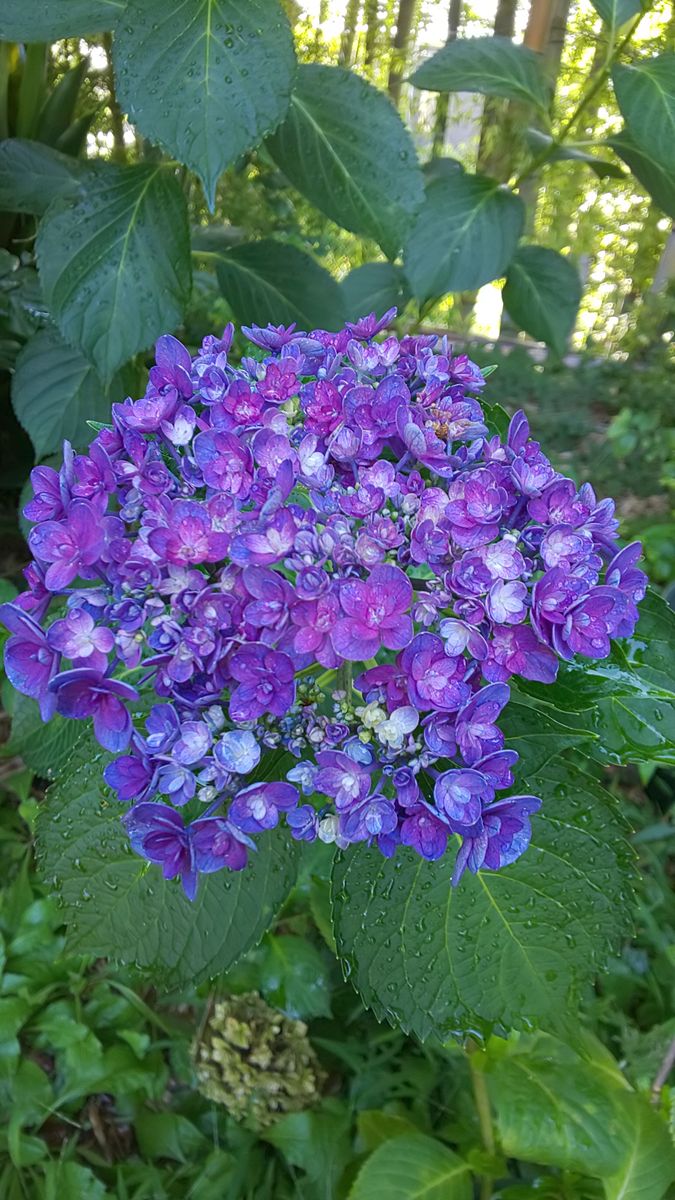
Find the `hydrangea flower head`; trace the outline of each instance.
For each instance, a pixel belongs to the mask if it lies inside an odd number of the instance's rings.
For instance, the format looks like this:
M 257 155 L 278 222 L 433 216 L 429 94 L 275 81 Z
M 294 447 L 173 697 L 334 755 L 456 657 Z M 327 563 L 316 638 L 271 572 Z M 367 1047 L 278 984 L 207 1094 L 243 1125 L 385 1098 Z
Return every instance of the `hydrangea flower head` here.
M 517 753 L 507 747 L 499 724 L 513 675 L 545 683 L 555 681 L 560 659 L 606 657 L 613 639 L 633 633 L 647 579 L 637 565 L 640 546 L 618 547 L 612 505 L 557 473 L 517 412 L 504 439 L 491 432 L 479 399 L 486 381 L 478 367 L 434 336 L 384 336 L 395 310 L 365 316 L 338 333 L 279 326 L 245 328 L 254 353 L 236 358 L 231 325 L 220 338 L 208 337 L 194 356 L 172 336 L 160 338 L 144 397 L 113 406 L 111 426 L 100 430 L 84 455 L 65 445 L 62 469 L 35 467 L 26 517 L 33 522 L 26 592 L 0 610 L 9 634 L 4 659 L 11 684 L 39 703 L 42 717 L 91 718 L 98 742 L 116 756 L 104 770 L 105 781 L 129 807 L 123 818 L 133 848 L 194 897 L 201 874 L 245 868 L 258 839 L 283 822 L 296 840 L 373 844 L 390 857 L 402 844 L 431 862 L 457 846 L 453 883 L 466 871 L 498 870 L 526 851 L 539 798 L 511 793 L 519 785 Z M 277 764 L 290 754 L 297 761 L 279 777 Z

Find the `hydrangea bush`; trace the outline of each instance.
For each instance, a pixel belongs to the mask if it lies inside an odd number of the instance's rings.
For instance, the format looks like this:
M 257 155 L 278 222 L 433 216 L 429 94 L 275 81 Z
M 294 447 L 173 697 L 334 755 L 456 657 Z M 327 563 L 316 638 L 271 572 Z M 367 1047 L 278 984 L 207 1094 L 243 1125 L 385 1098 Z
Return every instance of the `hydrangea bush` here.
M 32 473 L 29 589 L 0 610 L 7 631 L 6 670 L 15 688 L 39 703 L 41 715 L 92 721 L 94 737 L 113 757 L 104 768 L 105 783 L 125 806 L 122 817 L 132 849 L 195 898 L 203 875 L 246 871 L 263 835 L 282 822 L 296 841 L 334 843 L 348 858 L 355 843 L 367 843 L 388 860 L 410 852 L 432 863 L 456 849 L 449 885 L 465 887 L 464 873 L 500 871 L 526 852 L 541 800 L 500 728 L 514 678 L 539 693 L 555 682 L 561 663 L 606 659 L 613 639 L 631 638 L 646 587 L 638 543 L 620 549 L 613 504 L 556 472 L 518 411 L 506 426 L 498 409 L 480 402 L 488 374 L 434 336 L 385 336 L 394 309 L 378 320 L 373 313 L 336 333 L 270 326 L 243 328 L 253 350 L 241 358 L 232 355 L 233 329 L 206 338 L 195 358 L 173 336 L 160 337 L 145 396 L 113 406 L 113 425 L 99 428 L 86 454 L 75 454 L 66 443 L 61 470 L 39 465 Z
M 261 354 L 230 361 L 233 328 L 205 340 L 195 359 L 173 336 L 160 338 L 145 397 L 113 406 L 114 427 L 100 430 L 85 456 L 65 450 L 62 468 L 36 467 L 32 479 L 29 591 L 0 611 L 10 632 L 5 665 L 14 687 L 38 700 L 44 721 L 56 711 L 72 719 L 92 718 L 97 741 L 119 755 L 104 774 L 122 801 L 135 801 L 124 817 L 133 847 L 194 896 L 200 873 L 245 869 L 256 836 L 285 820 L 296 839 L 351 843 L 371 840 L 389 857 L 401 842 L 429 860 L 444 855 L 450 837 L 462 839 L 452 882 L 457 885 L 464 870 L 497 869 L 525 852 L 539 798 L 521 794 L 498 799 L 518 778 L 517 753 L 506 749 L 498 724 L 513 674 L 548 684 L 556 679 L 559 658 L 608 656 L 611 638 L 632 635 L 647 577 L 635 566 L 641 547 L 617 548 L 613 505 L 558 474 L 530 434 L 524 413 L 514 415 L 505 438 L 490 435 L 479 399 L 486 379 L 477 367 L 431 336 L 375 339 L 395 314 L 372 315 L 336 333 L 255 326 L 243 331 Z M 266 751 L 282 746 L 298 760 L 283 779 L 249 782 Z M 146 713 L 138 710 L 149 691 L 153 702 Z

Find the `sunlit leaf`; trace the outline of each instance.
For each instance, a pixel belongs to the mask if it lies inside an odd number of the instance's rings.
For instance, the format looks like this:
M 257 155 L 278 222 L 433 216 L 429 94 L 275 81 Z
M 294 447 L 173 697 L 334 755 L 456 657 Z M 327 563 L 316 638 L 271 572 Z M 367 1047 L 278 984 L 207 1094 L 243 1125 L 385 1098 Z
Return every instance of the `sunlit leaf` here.
M 278 166 L 308 199 L 343 227 L 376 240 L 391 258 L 397 254 L 424 199 L 422 176 L 412 139 L 389 99 L 367 81 L 342 68 L 311 64 L 300 67 L 288 116 L 267 145 Z
M 375 1150 L 361 1169 L 349 1194 L 349 1200 L 471 1200 L 473 1189 L 469 1165 L 437 1140 L 420 1134 L 408 1134 L 385 1142 Z
M 503 293 L 504 305 L 515 324 L 536 339 L 548 343 L 560 356 L 564 353 L 575 324 L 582 293 L 581 281 L 574 265 L 569 259 L 548 248 L 532 245 L 524 245 L 519 247 L 509 265 Z
M 630 66 L 618 63 L 613 68 L 612 77 L 619 106 L 631 137 L 643 153 L 648 155 L 668 171 L 675 172 L 675 52 L 637 61 Z
M 158 142 L 198 174 L 203 181 L 209 205 L 213 210 L 217 181 L 223 169 L 274 129 L 287 111 L 296 63 L 289 23 L 276 0 L 180 0 L 129 0 L 115 38 L 114 55 L 117 88 L 121 103 L 145 137 Z
M 457 39 L 450 42 L 418 67 L 411 77 L 411 81 L 417 88 L 445 92 L 472 92 L 520 101 L 546 111 L 550 100 L 551 88 L 544 69 L 543 57 L 523 45 L 516 44 L 509 38 L 496 36 Z
M 404 269 L 415 296 L 421 302 L 452 292 L 474 289 L 504 274 L 512 258 L 524 225 L 524 208 L 520 197 L 483 175 L 468 175 L 457 172 L 432 182 L 427 189 L 427 198 L 407 241 L 404 254 Z

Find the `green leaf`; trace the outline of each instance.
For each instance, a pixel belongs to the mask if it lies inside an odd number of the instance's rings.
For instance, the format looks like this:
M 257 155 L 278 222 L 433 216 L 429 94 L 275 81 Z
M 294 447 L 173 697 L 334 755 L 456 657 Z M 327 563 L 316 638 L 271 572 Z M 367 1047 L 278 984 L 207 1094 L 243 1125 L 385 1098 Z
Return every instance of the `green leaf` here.
M 675 52 L 640 60 L 629 66 L 616 63 L 611 72 L 617 100 L 631 137 L 639 146 L 643 153 L 647 154 L 668 171 L 675 172 Z
M 642 7 L 641 0 L 592 0 L 593 6 L 606 24 L 612 28 L 617 29 L 639 13 Z
M 129 0 L 115 38 L 114 57 L 118 94 L 123 107 L 145 136 L 158 142 L 199 175 L 203 182 L 209 205 L 213 211 L 217 181 L 223 169 L 259 142 L 277 126 L 288 108 L 295 67 L 292 36 L 286 16 L 276 0 L 247 0 L 246 5 L 233 0 Z
M 155 975 L 175 983 L 198 983 L 228 969 L 248 949 L 258 942 L 291 888 L 295 875 L 295 847 L 280 831 L 261 837 L 246 869 L 240 872 L 221 872 L 202 878 L 195 902 L 187 901 L 177 881 L 164 881 L 160 871 L 131 852 L 120 818 L 122 809 L 102 782 L 102 770 L 109 757 L 88 741 L 73 753 L 71 770 L 50 789 L 39 814 L 37 836 L 41 870 L 48 883 L 60 894 L 71 950 L 104 956 L 152 969 Z
M 46 724 L 42 721 L 36 701 L 17 693 L 12 715 L 10 749 L 40 776 L 52 780 L 63 771 L 71 760 L 74 748 L 85 736 L 88 727 L 86 723 L 63 718 L 57 714 Z
M 350 1156 L 350 1145 L 347 1134 L 348 1120 L 344 1108 L 338 1101 L 328 1101 L 319 1112 L 305 1111 L 286 1115 L 261 1134 L 262 1138 L 277 1148 L 289 1164 L 306 1172 L 311 1180 L 321 1180 L 324 1189 L 323 1194 L 330 1197 L 334 1194 L 332 1186 L 340 1175 Z
M 613 1174 L 603 1180 L 606 1200 L 661 1200 L 675 1178 L 675 1150 L 668 1130 L 663 1122 L 643 1097 L 627 1094 L 620 1099 L 626 1114 L 627 1133 L 625 1142 L 626 1152 L 621 1167 Z
M 338 859 L 333 872 L 333 917 L 337 947 L 353 982 L 367 1006 L 423 1039 L 434 1033 L 445 1040 L 450 1034 L 496 1022 L 507 1028 L 552 1023 L 579 998 L 622 935 L 630 918 L 631 853 L 614 800 L 593 779 L 559 758 L 523 774 L 528 790 L 543 799 L 542 809 L 532 820 L 532 844 L 516 863 L 497 872 L 483 871 L 476 876 L 465 875 L 456 889 L 450 888 L 454 849 L 432 864 L 401 846 L 389 861 L 376 849 L 356 845 Z M 524 751 L 524 740 L 509 742 Z
M 512 258 L 524 225 L 524 207 L 519 197 L 485 176 L 458 173 L 432 182 L 427 189 L 427 198 L 405 247 L 404 268 L 414 294 L 420 302 L 442 296 L 445 292 L 475 289 L 504 274 Z
M 397 1137 L 419 1133 L 414 1123 L 406 1117 L 377 1109 L 369 1109 L 360 1111 L 357 1118 L 357 1123 L 359 1138 L 366 1150 L 371 1151 L 376 1149 L 383 1143 Z
M 340 284 L 344 299 L 347 320 L 354 321 L 371 312 L 375 312 L 377 316 L 383 315 L 385 311 L 394 306 L 401 312 L 409 299 L 410 294 L 407 282 L 400 268 L 388 262 L 377 262 L 365 264 L 350 271 Z
M 546 342 L 561 357 L 564 353 L 575 324 L 582 293 L 581 281 L 573 263 L 555 251 L 541 246 L 524 245 L 519 247 L 510 263 L 503 292 L 504 305 L 515 324 L 537 340 Z
M 421 89 L 444 92 L 471 92 L 521 101 L 546 113 L 550 102 L 551 88 L 543 67 L 543 57 L 524 46 L 515 44 L 508 38 L 496 36 L 472 37 L 450 42 L 419 67 L 411 77 L 412 84 Z
M 125 0 L 4 0 L 0 19 L 0 40 L 24 42 L 49 42 L 82 34 L 113 30 L 125 6 Z
M 52 1160 L 44 1165 L 44 1200 L 105 1200 L 110 1195 L 102 1181 L 95 1176 L 91 1169 L 74 1161 Z
M 82 178 L 77 197 L 56 197 L 40 224 L 37 242 L 37 256 L 45 298 L 65 340 L 87 354 L 105 383 L 109 382 L 117 368 L 139 350 L 179 322 L 190 291 L 191 269 L 186 204 L 179 184 L 165 166 L 114 167 L 106 163 Z
M 370 1156 L 361 1170 L 349 1194 L 349 1200 L 471 1200 L 473 1189 L 469 1165 L 437 1140 L 420 1134 L 410 1134 L 385 1142 Z
M 510 747 L 519 753 L 518 769 L 519 777 L 523 782 L 520 790 L 524 792 L 528 780 L 560 755 L 564 750 L 581 747 L 588 752 L 587 742 L 595 741 L 597 735 L 585 727 L 585 722 L 581 719 L 574 725 L 569 719 L 561 720 L 555 707 L 537 712 L 536 718 L 533 718 L 532 710 L 527 697 L 522 697 L 513 687 L 512 698 L 507 707 L 500 723 Z
M 51 146 L 58 145 L 59 139 L 65 136 L 74 119 L 81 86 L 89 68 L 89 61 L 87 57 L 83 57 L 71 68 L 64 73 L 48 95 L 39 117 L 36 137 L 42 142 Z
M 604 1178 L 614 1172 L 625 1155 L 627 1129 L 621 1099 L 623 1095 L 621 1084 L 598 1071 L 594 1065 L 583 1062 L 573 1051 L 555 1038 L 538 1035 L 520 1039 L 513 1050 L 499 1058 L 485 1074 L 497 1122 L 500 1144 L 506 1156 Z
M 308 1018 L 331 1015 L 329 977 L 324 958 L 313 944 L 305 938 L 289 935 L 269 935 L 265 940 L 260 971 L 260 987 L 267 1001 L 292 1018 Z
M 607 143 L 627 165 L 640 183 L 666 214 L 675 220 L 675 168 L 668 167 L 658 160 L 632 137 L 628 129 L 624 129 L 617 135 L 609 139 Z
M 155 1113 L 142 1109 L 134 1121 L 134 1129 L 141 1154 L 147 1158 L 166 1158 L 185 1163 L 202 1157 L 209 1147 L 209 1143 L 204 1136 L 190 1120 L 178 1113 L 166 1112 Z
M 600 180 L 607 177 L 625 179 L 625 173 L 619 165 L 610 161 L 598 158 L 579 147 L 569 143 L 557 144 L 551 136 L 536 128 L 529 128 L 524 131 L 524 138 L 529 148 L 534 154 L 539 155 L 546 151 L 549 155 L 546 165 L 550 162 L 567 161 L 572 161 L 584 163 L 590 167 Z
M 38 332 L 27 342 L 18 356 L 12 383 L 12 403 L 17 418 L 33 442 L 37 460 L 61 450 L 65 438 L 76 448 L 82 448 L 90 442 L 92 435 L 87 420 L 110 421 L 111 403 L 123 399 L 125 392 L 123 381 L 117 377 L 107 391 L 91 363 L 65 342 L 55 328 L 49 327 Z
M 11 212 L 24 212 L 41 215 L 57 195 L 73 194 L 84 169 L 81 162 L 48 146 L 27 139 L 13 138 L 0 142 L 0 210 Z
M 219 256 L 216 269 L 221 291 L 239 322 L 244 324 L 269 322 L 287 324 L 294 321 L 307 331 L 321 326 L 335 331 L 344 322 L 344 304 L 339 285 L 312 257 L 293 246 L 271 239 L 263 240 L 234 247 Z
M 367 81 L 340 67 L 309 64 L 300 67 L 287 118 L 267 144 L 273 158 L 290 180 L 308 199 L 342 227 L 376 240 L 390 258 L 396 256 L 424 199 L 422 175 L 411 137 L 389 99 Z

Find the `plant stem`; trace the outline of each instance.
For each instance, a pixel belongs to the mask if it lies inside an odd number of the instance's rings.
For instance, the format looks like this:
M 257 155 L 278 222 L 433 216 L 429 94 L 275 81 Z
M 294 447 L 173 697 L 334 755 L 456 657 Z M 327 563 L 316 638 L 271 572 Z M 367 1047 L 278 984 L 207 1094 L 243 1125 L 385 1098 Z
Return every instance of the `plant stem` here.
M 346 694 L 346 699 L 350 700 L 352 689 L 352 673 L 353 667 L 351 661 L 344 661 L 337 670 L 337 676 L 338 690 L 343 690 Z
M 631 40 L 645 13 L 641 11 L 633 21 L 623 38 L 616 44 L 612 37 L 605 61 L 586 90 L 580 98 L 570 117 L 566 120 L 550 146 L 532 161 L 528 168 L 515 179 L 514 187 L 518 187 L 523 181 L 540 169 L 548 160 L 557 147 L 564 143 L 568 135 L 589 103 L 605 83 L 615 62 Z
M 496 1144 L 493 1126 L 491 1109 L 484 1071 L 476 1065 L 476 1056 L 482 1052 L 478 1044 L 469 1037 L 466 1047 L 474 1097 L 483 1147 L 490 1156 L 495 1154 Z M 488 1175 L 484 1175 L 481 1182 L 480 1200 L 490 1200 L 492 1193 L 492 1178 Z

